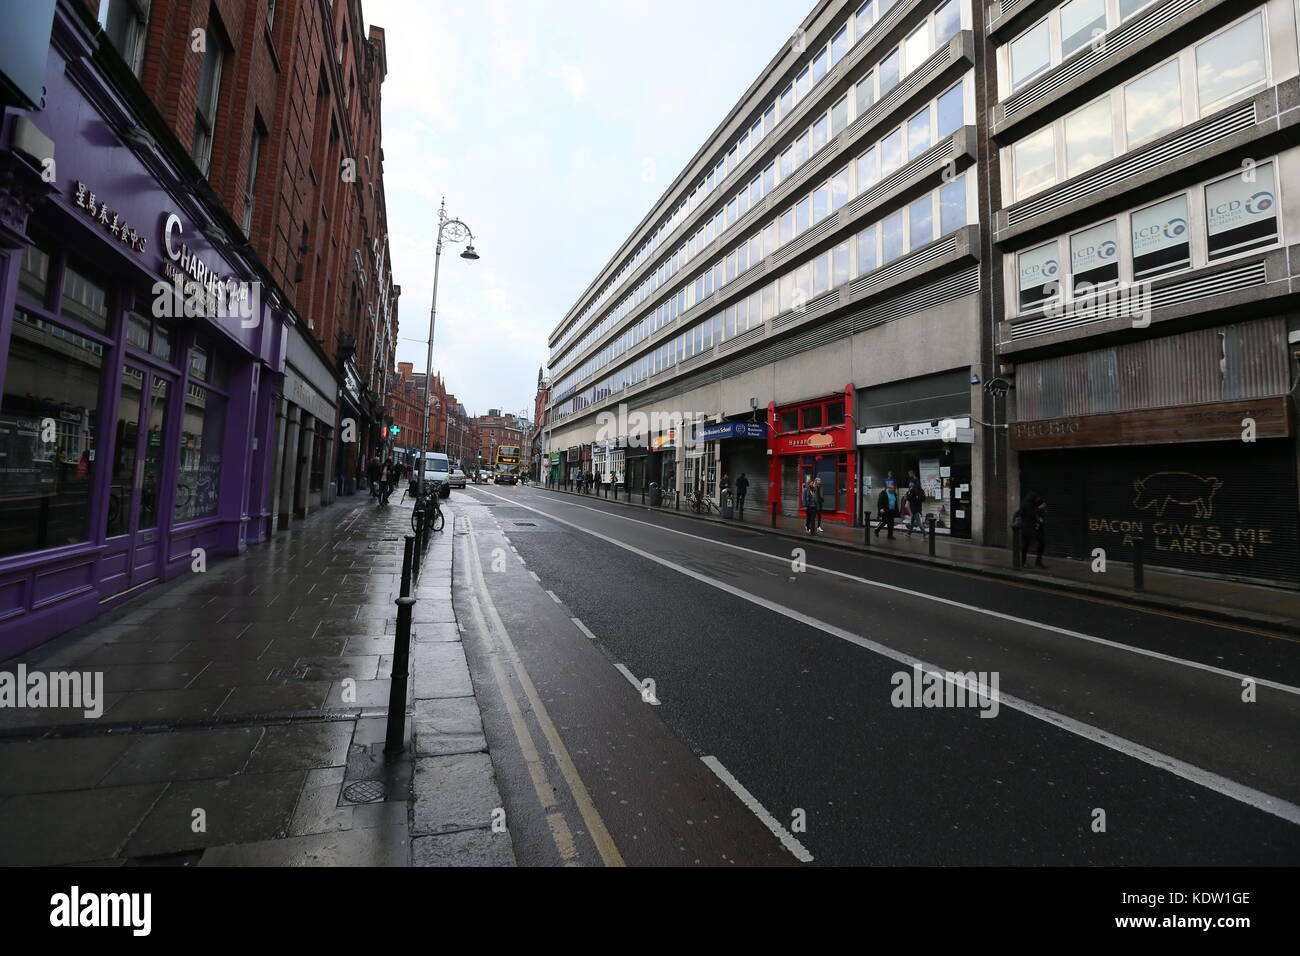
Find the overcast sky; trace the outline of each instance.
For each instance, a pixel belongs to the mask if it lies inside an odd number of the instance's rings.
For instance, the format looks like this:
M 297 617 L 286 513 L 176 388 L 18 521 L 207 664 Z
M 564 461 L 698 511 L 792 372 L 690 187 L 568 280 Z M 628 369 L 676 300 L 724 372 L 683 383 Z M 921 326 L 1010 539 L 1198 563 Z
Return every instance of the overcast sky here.
M 444 248 L 433 364 L 473 415 L 494 407 L 531 416 L 538 368 L 546 362 L 548 334 L 813 7 L 807 0 L 362 0 L 365 18 L 386 30 L 389 72 L 383 87 L 385 178 L 394 276 L 401 286 L 399 359 L 424 369 L 439 198 L 446 195 L 449 215 L 464 220 L 475 233 L 479 262 L 458 259 L 459 247 Z

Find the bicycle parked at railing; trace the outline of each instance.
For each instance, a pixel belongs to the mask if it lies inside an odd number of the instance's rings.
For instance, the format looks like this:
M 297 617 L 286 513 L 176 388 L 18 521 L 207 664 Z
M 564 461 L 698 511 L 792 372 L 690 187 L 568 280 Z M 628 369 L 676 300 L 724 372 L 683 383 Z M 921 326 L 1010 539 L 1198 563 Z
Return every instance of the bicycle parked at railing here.
M 699 514 L 719 513 L 718 506 L 702 492 L 697 492 L 689 496 L 691 503 L 691 508 L 694 513 Z
M 411 519 L 412 532 L 416 531 L 420 513 L 424 513 L 426 517 L 426 526 L 433 531 L 439 532 L 443 530 L 445 518 L 440 506 L 438 488 L 434 485 L 428 485 L 421 494 L 417 489 L 414 499 L 414 507 Z M 416 485 L 413 483 L 403 495 L 403 501 Z

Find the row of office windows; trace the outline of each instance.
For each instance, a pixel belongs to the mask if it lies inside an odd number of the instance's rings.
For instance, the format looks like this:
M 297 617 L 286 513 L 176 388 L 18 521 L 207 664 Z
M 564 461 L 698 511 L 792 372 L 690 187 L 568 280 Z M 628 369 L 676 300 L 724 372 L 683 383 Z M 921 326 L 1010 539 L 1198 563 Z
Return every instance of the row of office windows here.
M 1000 73 L 1011 81 L 1004 94 L 1018 90 L 1041 76 L 1084 47 L 1101 40 L 1108 31 L 1115 28 L 1151 4 L 1155 0 L 1070 0 L 1055 8 L 1033 25 L 1021 33 L 1002 49 Z
M 856 104 L 858 116 L 961 29 L 961 0 L 946 0 L 858 82 L 854 98 L 844 97 L 821 116 L 786 150 L 690 239 L 685 247 L 647 279 L 573 349 L 566 349 L 573 337 L 601 307 L 626 276 L 639 267 L 723 181 L 763 141 L 858 40 L 863 38 L 877 19 L 894 6 L 894 0 L 866 0 L 826 44 L 814 51 L 807 66 L 796 76 L 683 200 L 583 311 L 551 349 L 551 369 L 561 370 L 565 362 L 557 361 L 564 350 L 575 356 L 652 292 L 646 285 L 664 281 L 740 216 L 740 204 L 748 206 L 774 188 L 780 179 L 788 176 L 833 135 L 853 120 L 849 115 L 850 103 Z
M 1196 186 L 1018 253 L 1016 300 L 1022 313 L 1061 299 L 1083 298 L 1116 283 L 1141 282 L 1273 246 L 1281 242 L 1276 167 L 1272 161 L 1248 167 L 1226 178 Z
M 1004 149 L 1011 154 L 1015 202 L 1019 201 L 1188 124 L 1270 85 L 1264 14 L 1262 10 L 1249 15 L 1062 118 Z
M 568 396 L 559 391 L 552 410 L 553 420 L 561 420 L 698 354 L 762 324 L 773 317 L 805 306 L 809 301 L 964 226 L 971 221 L 973 183 L 963 174 L 866 227 L 851 237 L 703 319 L 597 383 Z
M 854 163 L 843 168 L 805 194 L 792 200 L 790 205 L 744 241 L 723 256 L 618 337 L 570 371 L 562 366 L 552 373 L 567 372 L 556 384 L 556 400 L 562 400 L 577 384 L 716 291 L 839 208 L 851 197 L 867 190 L 961 127 L 967 114 L 966 85 L 964 78 L 935 98 L 859 155 Z M 592 333 L 607 330 L 598 326 Z

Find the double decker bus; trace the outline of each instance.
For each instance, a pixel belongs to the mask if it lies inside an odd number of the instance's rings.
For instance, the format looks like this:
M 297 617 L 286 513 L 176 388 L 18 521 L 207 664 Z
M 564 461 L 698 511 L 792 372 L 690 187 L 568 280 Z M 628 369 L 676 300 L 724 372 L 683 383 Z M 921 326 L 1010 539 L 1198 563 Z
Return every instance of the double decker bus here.
M 520 464 L 520 446 L 497 446 L 496 457 L 494 464 L 495 483 L 515 484 L 518 479 Z

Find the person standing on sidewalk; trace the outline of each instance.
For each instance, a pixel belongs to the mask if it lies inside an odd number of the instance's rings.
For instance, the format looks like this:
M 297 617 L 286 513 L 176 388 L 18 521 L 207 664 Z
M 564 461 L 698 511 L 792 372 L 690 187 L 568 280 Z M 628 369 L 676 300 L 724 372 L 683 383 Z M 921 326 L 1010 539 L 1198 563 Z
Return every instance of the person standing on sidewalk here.
M 749 483 L 745 474 L 743 472 L 738 478 L 735 485 L 736 495 L 736 511 L 738 518 L 743 518 L 745 500 Z
M 923 518 L 925 495 L 921 488 L 918 480 L 912 477 L 905 495 L 905 499 L 910 511 L 910 516 L 907 528 L 909 538 L 914 528 L 924 535 L 926 531 Z
M 816 504 L 816 532 L 823 533 L 822 520 L 824 512 L 824 491 L 822 481 L 819 475 L 813 481 L 813 485 Z
M 816 493 L 811 479 L 807 479 L 803 487 L 802 494 L 802 502 L 805 510 L 806 528 L 806 533 L 812 536 L 815 532 L 818 518 L 817 511 L 817 500 Z
M 370 488 L 371 498 L 379 498 L 379 488 L 378 484 L 382 468 L 379 458 L 375 456 L 371 458 L 367 468 L 366 475 Z
M 380 467 L 378 479 L 378 494 L 379 504 L 383 506 L 388 504 L 388 500 L 392 485 L 392 480 L 394 471 L 393 466 L 391 461 L 386 460 Z
M 1037 540 L 1036 567 L 1047 568 L 1042 559 L 1045 545 L 1045 523 L 1047 507 L 1045 500 L 1035 492 L 1031 492 L 1023 501 L 1013 520 L 1013 528 L 1020 531 L 1021 557 L 1021 567 L 1027 566 L 1027 556 L 1031 543 Z
M 894 522 L 898 514 L 899 505 L 896 482 L 890 477 L 886 482 L 878 498 L 878 509 L 880 520 L 874 532 L 877 537 L 881 530 L 887 528 L 889 540 L 894 538 Z

